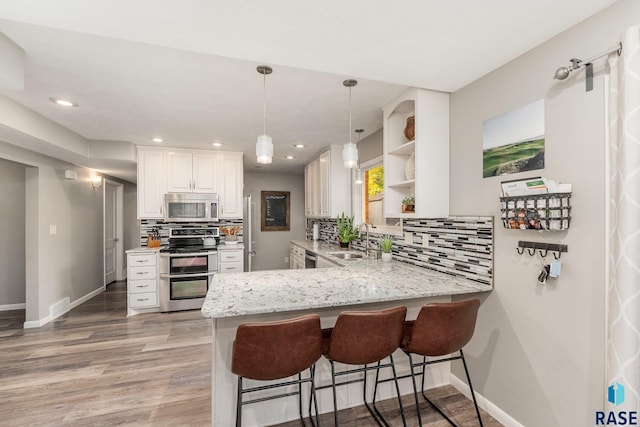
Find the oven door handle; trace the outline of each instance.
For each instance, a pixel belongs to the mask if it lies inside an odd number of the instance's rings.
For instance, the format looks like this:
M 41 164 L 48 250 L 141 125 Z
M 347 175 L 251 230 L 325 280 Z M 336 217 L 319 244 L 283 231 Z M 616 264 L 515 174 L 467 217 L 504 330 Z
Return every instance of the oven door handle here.
M 161 273 L 159 277 L 163 279 L 180 278 L 198 277 L 203 276 L 212 276 L 218 273 L 215 270 L 214 272 L 200 273 L 177 274 L 171 274 Z

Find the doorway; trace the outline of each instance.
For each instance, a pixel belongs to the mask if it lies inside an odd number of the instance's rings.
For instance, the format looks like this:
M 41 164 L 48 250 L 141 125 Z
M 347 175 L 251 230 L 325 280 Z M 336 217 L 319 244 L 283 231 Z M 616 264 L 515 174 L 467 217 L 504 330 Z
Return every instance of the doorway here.
M 119 280 L 123 280 L 124 276 L 123 226 L 123 195 L 124 185 L 119 183 L 105 178 L 103 187 L 104 209 L 103 215 L 104 253 L 104 286 Z

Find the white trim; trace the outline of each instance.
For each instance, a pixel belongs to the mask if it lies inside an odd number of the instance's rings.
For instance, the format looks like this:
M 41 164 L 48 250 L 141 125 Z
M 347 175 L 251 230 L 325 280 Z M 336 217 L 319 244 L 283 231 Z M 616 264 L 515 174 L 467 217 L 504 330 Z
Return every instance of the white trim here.
M 520 423 L 513 418 L 496 405 L 477 392 L 475 390 L 475 394 L 478 405 L 481 408 L 498 421 L 505 427 L 524 427 L 524 425 Z M 467 384 L 451 373 L 449 377 L 450 384 L 469 399 L 471 399 L 471 395 L 470 390 Z
M 106 290 L 106 286 L 102 286 L 92 291 L 84 296 L 79 298 L 71 303 L 66 311 L 60 315 L 65 314 L 74 308 L 94 297 L 98 295 Z M 24 329 L 41 327 L 53 320 L 50 315 L 43 318 L 35 321 L 30 321 L 24 322 L 23 327 Z
M 10 304 L 0 305 L 0 311 L 4 311 L 19 310 L 26 309 L 26 303 L 18 303 L 14 304 Z

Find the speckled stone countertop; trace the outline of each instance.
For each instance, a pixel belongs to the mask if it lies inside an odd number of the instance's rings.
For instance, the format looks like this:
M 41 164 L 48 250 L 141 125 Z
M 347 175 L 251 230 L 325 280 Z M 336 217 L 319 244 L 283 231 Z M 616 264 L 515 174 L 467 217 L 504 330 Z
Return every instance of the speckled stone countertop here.
M 140 246 L 142 247 L 138 247 L 126 250 L 125 253 L 151 253 L 158 252 L 163 247 L 157 247 L 151 248 Z
M 343 261 L 328 254 L 339 250 L 337 246 L 324 243 L 315 244 L 310 241 L 293 241 L 292 243 L 313 251 L 341 265 L 333 268 L 259 271 L 247 273 L 220 274 L 215 276 L 202 308 L 203 317 L 219 318 L 344 306 L 458 294 L 466 294 L 490 291 L 492 287 L 469 280 L 395 261 L 388 262 L 372 259 Z

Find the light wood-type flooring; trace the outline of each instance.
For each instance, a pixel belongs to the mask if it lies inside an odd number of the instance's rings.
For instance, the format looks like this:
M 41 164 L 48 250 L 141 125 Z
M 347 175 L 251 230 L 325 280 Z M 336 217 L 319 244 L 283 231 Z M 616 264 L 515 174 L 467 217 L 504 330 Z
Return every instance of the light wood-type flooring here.
M 202 317 L 198 311 L 146 314 L 126 317 L 126 282 L 117 282 L 107 287 L 107 291 L 95 297 L 41 328 L 23 329 L 24 311 L 0 311 L 0 426 L 210 426 L 210 384 L 211 338 L 210 322 Z M 429 394 L 462 426 L 476 426 L 473 404 L 451 386 L 430 390 Z M 347 427 L 376 425 L 368 416 L 364 406 L 340 412 L 340 425 Z M 393 426 L 402 425 L 394 400 L 381 402 L 380 408 Z M 423 411 L 424 426 L 437 427 L 450 425 L 425 405 Z M 417 426 L 414 402 L 406 396 L 407 425 Z M 501 425 L 482 411 L 484 425 L 489 427 Z M 326 413 L 321 420 L 326 425 L 332 425 L 332 416 Z M 300 422 L 289 422 L 280 427 L 299 426 Z

